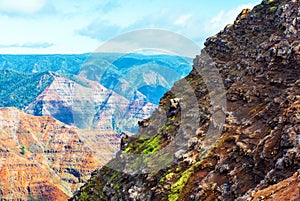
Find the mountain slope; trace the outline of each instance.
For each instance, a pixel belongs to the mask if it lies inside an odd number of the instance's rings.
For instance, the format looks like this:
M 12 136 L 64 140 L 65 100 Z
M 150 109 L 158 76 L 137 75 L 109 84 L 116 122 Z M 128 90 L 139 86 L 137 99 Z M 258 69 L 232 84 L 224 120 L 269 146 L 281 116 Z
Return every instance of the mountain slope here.
M 25 73 L 8 70 L 0 71 L 0 107 L 16 107 L 21 109 L 27 105 L 35 99 L 46 87 L 52 83 L 53 79 L 53 75 L 49 72 L 32 74 L 30 73 Z
M 81 77 L 73 76 L 72 80 L 77 80 L 75 82 L 62 76 L 57 75 L 53 77 L 53 82 L 27 106 L 24 108 L 24 112 L 38 116 L 51 116 L 61 121 L 70 125 L 74 125 L 80 128 L 92 129 L 96 129 L 100 131 L 104 134 L 109 133 L 115 135 L 121 132 L 134 133 L 137 128 L 137 121 L 149 117 L 156 107 L 157 106 L 146 101 L 144 96 L 140 93 L 137 94 L 132 101 L 127 100 L 127 99 L 111 90 L 106 89 L 105 87 L 96 82 L 87 80 Z
M 158 104 L 160 99 L 166 91 L 170 89 L 174 82 L 186 76 L 191 70 L 191 59 L 177 56 L 167 55 L 153 55 L 131 54 L 93 53 L 87 60 L 87 62 L 81 67 L 80 75 L 94 81 L 98 82 L 107 88 L 112 90 L 130 100 L 134 97 L 134 93 L 143 93 L 146 97 L 148 102 L 155 104 Z
M 147 125 L 141 125 L 137 138 L 131 138 L 127 147 L 120 156 L 92 174 L 92 177 L 71 200 L 220 200 L 299 200 L 299 174 L 300 164 L 299 160 L 300 110 L 300 33 L 300 5 L 298 0 L 266 0 L 251 10 L 247 9 L 243 10 L 234 23 L 216 35 L 206 40 L 204 51 L 194 61 L 193 71 L 184 79 L 175 84 L 171 92 L 166 93 L 160 102 L 160 107 L 148 121 Z M 212 63 L 218 68 L 225 86 L 227 103 L 227 110 L 221 107 L 216 111 L 227 114 L 221 137 L 206 135 L 210 128 L 210 123 L 214 127 L 219 126 L 218 122 L 211 122 L 213 108 L 210 102 L 212 92 L 207 89 L 204 82 L 206 78 L 200 77 L 199 72 L 210 72 Z M 197 97 L 198 109 L 193 111 L 189 97 Z M 181 110 L 174 110 L 174 97 L 181 98 L 180 106 Z M 171 152 L 164 155 L 164 150 L 171 145 L 175 147 L 175 152 Z M 170 163 L 165 166 L 155 167 L 162 164 L 157 158 L 166 161 L 171 158 Z M 193 91 L 181 89 L 185 82 L 189 83 Z M 176 145 L 185 144 L 187 149 L 177 150 Z M 167 110 L 166 120 L 159 124 L 161 118 L 165 115 Z M 197 126 L 191 123 L 193 119 L 197 120 Z M 151 138 L 145 139 L 145 132 Z M 213 62 L 207 59 L 207 55 L 211 58 Z M 156 171 L 147 172 L 149 168 Z M 143 155 L 136 159 L 135 155 Z M 141 157 L 144 161 L 140 162 Z
M 67 55 L 0 55 L 0 70 L 10 70 L 27 73 L 41 73 L 49 71 L 63 75 L 76 75 L 80 74 L 87 78 L 98 82 L 107 88 L 113 90 L 131 101 L 132 96 L 128 96 L 128 94 L 122 91 L 120 87 L 115 87 L 118 82 L 123 83 L 125 76 L 129 83 L 130 87 L 141 86 L 135 89 L 140 92 L 144 92 L 149 101 L 156 104 L 166 91 L 172 86 L 174 82 L 186 75 L 191 71 L 191 58 L 186 58 L 175 56 L 165 55 L 120 54 L 118 53 L 88 53 L 90 54 Z M 151 86 L 151 89 L 145 88 L 143 90 L 139 90 L 140 87 L 145 86 L 145 84 Z M 152 80 L 149 80 L 149 76 L 142 76 L 148 73 L 152 73 Z M 130 78 L 134 74 L 139 76 L 135 78 Z M 155 76 L 159 76 L 159 80 L 156 81 Z M 151 93 L 155 89 L 156 94 Z M 90 71 L 92 71 L 92 73 L 85 74 Z M 100 75 L 102 75 L 101 79 L 98 79 Z
M 125 132 L 131 133 L 135 133 L 137 129 L 137 124 L 138 120 L 149 117 L 156 107 L 156 105 L 146 101 L 146 97 L 142 94 L 138 92 L 130 101 L 114 92 L 95 82 L 90 81 L 75 75 L 60 75 L 54 72 L 34 73 L 25 73 L 8 70 L 0 71 L 0 107 L 16 107 L 30 114 L 38 116 L 51 116 L 69 125 L 75 125 L 80 128 L 91 128 L 100 129 L 101 126 L 105 132 L 110 129 L 113 132 L 112 123 L 114 120 L 118 127 Z
M 66 200 L 80 186 L 90 177 L 90 173 L 96 168 L 105 164 L 107 159 L 112 157 L 114 151 L 107 140 L 103 137 L 101 143 L 93 144 L 89 141 L 89 135 L 95 136 L 95 134 L 66 125 L 50 117 L 36 117 L 25 113 L 15 108 L 0 108 L 0 154 L 1 158 L 0 163 L 0 198 L 11 200 L 32 200 L 36 199 L 47 200 Z M 101 154 L 91 150 L 95 147 Z
M 34 73 L 40 73 L 48 71 L 57 72 L 67 74 L 78 74 L 80 68 L 84 63 L 89 56 L 89 54 L 69 55 L 62 55 L 56 54 L 58 55 L 0 55 L 0 70 L 12 70 L 21 72 Z
M 129 54 L 125 55 L 109 53 L 94 54 L 72 55 L 0 55 L 0 69 L 5 69 L 0 72 L 0 106 L 5 107 L 16 107 L 30 114 L 41 116 L 42 115 L 50 115 L 63 122 L 70 125 L 75 125 L 80 128 L 92 128 L 101 129 L 114 135 L 121 132 L 133 133 L 137 132 L 137 122 L 142 119 L 149 117 L 156 107 L 160 98 L 172 85 L 177 80 L 184 76 L 191 70 L 191 59 L 167 55 L 151 55 Z M 96 79 L 95 77 L 104 74 L 100 79 Z M 93 82 L 86 79 L 95 80 Z

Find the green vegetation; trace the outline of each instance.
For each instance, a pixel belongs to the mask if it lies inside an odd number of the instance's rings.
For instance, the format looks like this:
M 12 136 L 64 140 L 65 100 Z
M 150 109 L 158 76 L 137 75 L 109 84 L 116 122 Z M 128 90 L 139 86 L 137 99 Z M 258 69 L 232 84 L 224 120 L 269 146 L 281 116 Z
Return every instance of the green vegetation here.
M 269 4 L 275 1 L 276 0 L 269 0 L 265 3 L 268 4 Z
M 25 147 L 26 146 L 22 145 L 20 153 L 23 155 L 25 155 Z
M 176 129 L 176 126 L 172 125 L 174 124 L 169 124 L 168 122 L 168 124 L 163 126 L 161 129 L 161 131 L 167 132 L 170 133 L 174 133 Z M 173 118 L 169 120 L 174 121 L 176 120 L 176 117 L 173 117 Z
M 118 183 L 117 182 L 114 186 L 115 191 L 116 190 L 120 189 L 120 184 Z
M 161 141 L 162 135 L 158 134 L 148 139 L 146 138 L 141 138 L 136 141 L 137 142 L 130 143 L 128 147 L 126 148 L 124 152 L 129 153 L 135 153 L 148 154 L 152 154 L 160 150 L 161 146 Z
M 277 6 L 273 6 L 270 8 L 268 9 L 272 12 L 275 12 L 276 11 L 278 7 Z
M 116 171 L 110 178 L 109 180 L 110 182 L 116 178 L 116 177 L 120 175 L 120 174 L 121 173 Z
M 166 125 L 161 129 L 164 131 L 166 131 L 170 129 L 171 125 Z
M 172 121 L 173 121 L 177 118 L 174 116 L 170 118 L 168 119 Z
M 92 177 L 80 190 L 80 192 L 76 197 L 83 201 L 92 200 L 92 201 L 97 200 L 108 200 L 104 194 L 103 192 L 103 188 L 107 184 L 95 177 Z M 122 179 L 122 175 L 121 172 L 116 172 L 113 170 L 104 166 L 101 171 L 104 172 L 104 175 L 110 176 L 109 182 L 114 183 L 114 189 L 118 190 L 119 189 L 121 188 L 119 180 Z M 91 195 L 90 190 L 93 189 L 92 191 L 96 193 L 92 194 Z M 117 197 L 119 196 L 118 192 L 115 196 Z
M 82 192 L 79 197 L 82 201 L 88 200 L 88 194 L 86 192 Z
M 268 9 L 269 12 L 275 12 L 277 10 L 279 3 L 278 1 L 273 0 L 269 0 L 265 2 L 265 3 L 257 5 L 258 6 L 255 6 L 253 10 L 255 11 L 254 15 L 257 17 L 259 17 L 260 16 L 262 12 L 266 12 L 263 10 Z M 270 6 L 267 6 L 268 5 Z
M 168 196 L 168 201 L 176 201 L 179 199 L 180 193 L 181 193 L 183 188 L 186 184 L 194 172 L 195 168 L 199 167 L 202 163 L 205 160 L 201 160 L 196 163 L 192 165 L 192 166 L 182 173 L 180 178 L 171 186 L 171 191 L 169 195 Z M 168 177 L 172 176 L 173 178 L 175 174 L 170 173 L 165 177 L 169 176 Z
M 0 71 L 0 107 L 16 107 L 19 109 L 21 109 L 33 101 L 47 86 L 51 84 L 53 80 L 53 76 L 49 73 L 33 73 L 35 74 L 17 72 L 13 71 L 9 71 L 5 70 L 6 71 Z
M 191 84 L 191 82 L 195 81 L 194 80 L 191 76 L 190 78 L 185 78 L 188 83 Z
M 83 65 L 90 54 L 81 54 L 65 55 L 67 54 L 61 55 L 55 54 L 53 55 L 0 55 L 1 64 L 0 69 L 3 70 L 12 70 L 31 73 L 33 72 L 40 73 L 48 71 L 63 73 L 68 74 L 77 74 L 80 70 L 82 65 Z
M 42 201 L 43 199 L 33 197 L 32 195 L 28 195 L 28 200 L 33 201 Z
M 172 172 L 168 174 L 167 174 L 165 178 L 168 180 L 169 180 L 173 179 L 176 174 Z
M 193 173 L 193 169 L 189 168 L 189 169 L 185 171 L 177 182 L 171 186 L 171 192 L 168 197 L 168 200 L 170 201 L 174 201 L 178 200 L 180 193 L 182 189 L 185 185 L 192 174 Z
M 142 151 L 142 154 L 151 154 L 157 152 L 160 148 L 160 143 L 161 135 L 156 135 L 155 137 L 151 138 L 144 143 L 148 144 L 147 148 Z

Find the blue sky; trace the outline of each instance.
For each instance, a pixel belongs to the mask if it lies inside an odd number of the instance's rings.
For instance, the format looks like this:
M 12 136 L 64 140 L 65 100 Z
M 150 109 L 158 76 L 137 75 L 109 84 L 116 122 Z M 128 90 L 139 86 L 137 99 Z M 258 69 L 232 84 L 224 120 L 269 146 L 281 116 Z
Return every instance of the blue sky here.
M 79 53 L 91 52 L 104 42 L 120 34 L 139 29 L 148 28 L 157 28 L 172 31 L 180 34 L 192 40 L 201 46 L 206 38 L 215 34 L 233 21 L 243 8 L 251 8 L 255 5 L 261 2 L 261 0 L 212 0 L 208 1 L 190 0 L 125 0 L 116 0 L 112 1 L 104 0 L 0 0 L 0 53 L 5 54 L 16 54 Z

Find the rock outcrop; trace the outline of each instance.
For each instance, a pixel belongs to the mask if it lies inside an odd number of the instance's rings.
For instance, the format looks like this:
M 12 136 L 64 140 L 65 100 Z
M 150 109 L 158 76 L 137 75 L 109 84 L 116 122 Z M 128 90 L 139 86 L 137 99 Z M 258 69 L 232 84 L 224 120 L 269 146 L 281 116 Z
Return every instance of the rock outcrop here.
M 255 6 L 252 10 L 246 9 L 242 11 L 233 24 L 229 25 L 218 34 L 206 40 L 203 53 L 195 58 L 193 71 L 184 79 L 175 84 L 171 92 L 166 93 L 160 102 L 160 107 L 147 122 L 147 126 L 141 125 L 137 138 L 131 138 L 127 147 L 119 157 L 113 160 L 106 166 L 94 172 L 91 179 L 70 200 L 174 200 L 279 200 L 300 200 L 299 190 L 300 150 L 299 142 L 300 130 L 300 56 L 300 2 L 296 0 L 265 0 L 259 5 Z M 205 79 L 199 75 L 199 71 L 210 69 L 211 62 L 206 59 L 208 55 L 218 69 L 225 87 L 227 107 L 213 108 L 210 99 L 213 94 L 205 84 Z M 149 173 L 145 169 L 155 167 L 155 164 L 161 164 L 159 160 L 149 160 L 145 156 L 163 156 L 164 150 L 171 146 L 175 147 L 182 142 L 188 148 L 179 150 L 163 158 L 165 162 L 172 156 L 172 160 L 169 164 Z M 209 129 L 221 125 L 218 121 L 212 123 L 213 114 L 217 116 L 224 112 L 226 117 L 221 136 L 216 139 L 207 135 Z M 160 117 L 170 111 L 174 111 L 168 103 L 175 98 L 181 98 L 180 104 L 181 110 L 173 113 L 162 122 Z M 194 94 L 197 98 L 197 110 L 190 109 L 191 105 L 189 100 Z M 190 92 L 182 86 L 184 82 L 188 82 L 194 91 Z M 144 164 L 129 155 L 143 155 Z M 182 119 L 184 110 L 189 110 L 186 119 Z M 187 125 L 194 119 L 198 120 L 197 125 Z M 112 166 L 122 159 L 123 166 Z M 149 138 L 144 139 L 147 133 Z

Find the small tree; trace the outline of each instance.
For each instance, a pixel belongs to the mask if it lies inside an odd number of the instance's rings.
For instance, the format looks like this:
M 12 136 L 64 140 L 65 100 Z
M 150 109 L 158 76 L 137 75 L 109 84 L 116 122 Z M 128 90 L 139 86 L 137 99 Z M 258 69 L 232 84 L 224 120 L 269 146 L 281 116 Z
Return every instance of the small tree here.
M 22 145 L 20 153 L 23 155 L 25 154 L 25 147 L 26 146 Z

